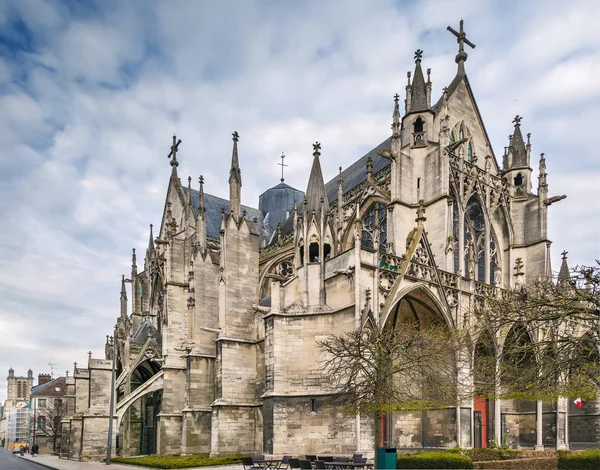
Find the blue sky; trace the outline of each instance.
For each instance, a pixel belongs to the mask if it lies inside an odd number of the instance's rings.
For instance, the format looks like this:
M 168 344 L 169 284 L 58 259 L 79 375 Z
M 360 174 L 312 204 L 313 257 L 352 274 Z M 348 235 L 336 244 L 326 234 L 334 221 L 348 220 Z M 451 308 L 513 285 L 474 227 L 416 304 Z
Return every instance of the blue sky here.
M 468 37 L 478 46 L 469 52 L 466 68 L 497 157 L 501 157 L 516 114 L 523 115 L 522 132 L 532 132 L 532 166 L 536 172 L 539 152 L 546 154 L 550 195 L 568 194 L 568 198 L 550 208 L 549 235 L 553 242 L 553 269 L 559 269 L 561 251 L 568 250 L 570 265 L 589 264 L 599 257 L 600 161 L 597 155 L 600 115 L 600 10 L 596 1 L 323 1 L 288 2 L 258 1 L 81 1 L 7 0 L 0 2 L 0 211 L 3 228 L 0 233 L 0 376 L 12 366 L 17 374 L 49 372 L 48 362 L 56 363 L 55 374 L 71 370 L 73 360 L 84 364 L 89 350 L 98 358 L 118 312 L 120 276 L 129 272 L 131 247 L 145 252 L 149 223 L 159 223 L 170 168 L 167 156 L 173 132 L 181 138 L 179 175 L 184 179 L 204 174 L 207 192 L 226 198 L 232 131 L 239 131 L 244 204 L 257 206 L 259 193 L 279 182 L 279 154 L 287 153 L 287 183 L 304 190 L 311 162 L 311 142 L 321 141 L 323 171 L 327 180 L 389 136 L 394 93 L 403 95 L 407 71 L 414 68 L 413 55 L 417 47 L 424 50 L 423 66 L 432 69 L 434 102 L 455 75 L 456 40 L 445 28 L 464 18 Z M 0 380 L 0 400 L 4 400 L 5 380 Z

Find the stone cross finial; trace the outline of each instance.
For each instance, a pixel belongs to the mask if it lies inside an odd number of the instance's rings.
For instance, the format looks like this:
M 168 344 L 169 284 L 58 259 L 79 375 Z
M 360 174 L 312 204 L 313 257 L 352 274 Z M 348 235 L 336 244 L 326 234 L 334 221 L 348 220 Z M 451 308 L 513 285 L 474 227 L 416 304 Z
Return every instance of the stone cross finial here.
M 284 180 L 284 167 L 285 167 L 289 166 L 285 164 L 284 161 L 285 157 L 286 157 L 284 153 L 282 151 L 281 159 L 281 163 L 278 163 L 279 166 L 281 166 L 281 178 L 280 180 L 283 184 Z
M 77 362 L 76 361 L 72 364 L 74 364 L 74 369 L 78 368 L 77 367 Z
M 415 62 L 421 62 L 423 51 L 424 50 L 419 49 L 418 48 L 416 52 L 415 50 L 415 54 L 414 56 Z
M 203 175 L 200 175 L 199 180 L 199 184 L 202 185 L 204 184 L 204 180 Z
M 520 121 L 521 123 L 522 117 L 520 115 L 516 115 L 512 122 L 515 124 L 515 127 L 520 126 Z
M 173 142 L 172 145 L 170 149 L 171 150 L 169 154 L 168 153 L 168 158 L 172 158 L 171 163 L 172 166 L 178 166 L 178 161 L 177 163 L 176 155 L 178 151 L 178 148 L 181 143 L 181 139 L 178 140 L 174 134 L 173 138 Z
M 431 68 L 427 68 L 426 72 L 427 74 L 427 78 L 428 84 L 431 80 L 430 81 Z
M 318 141 L 313 144 L 313 156 L 317 157 L 320 156 L 321 145 Z
M 239 135 L 237 131 L 234 131 L 232 134 L 232 139 L 234 142 L 238 142 L 239 140 Z
M 412 71 L 408 71 L 407 74 L 408 84 L 406 85 L 410 86 L 411 72 Z
M 468 55 L 464 50 L 464 45 L 465 43 L 474 49 L 477 46 L 467 39 L 466 34 L 463 27 L 464 22 L 461 18 L 460 23 L 459 31 L 458 32 L 448 25 L 447 30 L 456 36 L 459 47 L 459 52 L 456 57 L 455 61 L 459 64 L 467 60 Z
M 88 360 L 91 360 L 92 354 L 92 352 L 90 351 L 88 351 Z
M 191 176 L 188 176 L 188 186 L 192 185 L 191 184 L 191 180 L 192 180 Z
M 419 201 L 419 205 L 417 211 L 417 216 L 416 221 L 420 226 L 426 220 L 425 213 L 426 210 L 424 206 L 424 201 L 425 200 L 421 199 Z
M 568 252 L 566 251 L 564 251 L 560 254 L 562 255 L 562 259 L 565 260 L 567 259 L 567 256 Z
M 394 96 L 394 100 L 397 105 L 399 101 L 399 99 L 400 97 L 398 93 L 397 92 Z

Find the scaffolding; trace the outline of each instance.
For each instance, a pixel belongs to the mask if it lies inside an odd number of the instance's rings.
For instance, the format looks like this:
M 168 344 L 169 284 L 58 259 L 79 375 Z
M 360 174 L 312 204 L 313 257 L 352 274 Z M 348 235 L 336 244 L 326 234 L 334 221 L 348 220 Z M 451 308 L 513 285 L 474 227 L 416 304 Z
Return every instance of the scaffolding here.
M 17 408 L 6 412 L 6 448 L 10 450 L 21 445 L 29 444 L 31 417 L 31 410 L 28 408 Z

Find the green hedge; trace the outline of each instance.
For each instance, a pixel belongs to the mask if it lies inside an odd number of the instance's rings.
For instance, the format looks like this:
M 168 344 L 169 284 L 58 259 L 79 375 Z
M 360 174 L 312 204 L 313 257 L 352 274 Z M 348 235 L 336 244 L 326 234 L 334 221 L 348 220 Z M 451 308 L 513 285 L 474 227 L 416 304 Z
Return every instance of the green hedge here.
M 457 453 L 443 452 L 421 452 L 416 454 L 410 455 L 398 456 L 396 468 L 399 469 L 473 469 L 472 458 Z
M 221 457 L 209 458 L 208 454 L 195 454 L 197 455 L 182 456 L 160 455 L 155 455 L 142 457 L 124 458 L 112 458 L 110 462 L 125 464 L 141 466 L 153 468 L 166 469 L 173 469 L 188 468 L 220 465 L 241 463 L 241 455 L 236 455 Z
M 524 456 L 522 451 L 502 448 L 472 448 L 468 449 L 462 449 L 462 453 L 470 457 L 474 462 L 481 461 L 509 460 L 523 458 Z
M 575 454 L 568 454 L 561 452 L 559 453 L 558 466 L 559 469 L 594 470 L 600 469 L 600 450 L 591 450 L 583 453 Z

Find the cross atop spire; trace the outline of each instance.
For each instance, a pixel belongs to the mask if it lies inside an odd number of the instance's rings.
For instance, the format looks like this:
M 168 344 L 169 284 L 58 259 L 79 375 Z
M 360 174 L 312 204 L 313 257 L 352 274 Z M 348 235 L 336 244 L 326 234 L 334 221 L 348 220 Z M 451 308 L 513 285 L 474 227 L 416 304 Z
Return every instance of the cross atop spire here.
M 455 59 L 455 60 L 459 67 L 459 74 L 464 74 L 464 63 L 467 59 L 468 55 L 464 50 L 464 45 L 465 43 L 472 48 L 477 47 L 472 42 L 467 39 L 466 34 L 463 27 L 464 22 L 461 18 L 460 23 L 459 31 L 458 32 L 448 25 L 447 30 L 456 36 L 459 47 L 459 51 Z
M 520 126 L 520 121 L 521 123 L 522 117 L 520 115 L 516 115 L 512 122 L 515 124 L 515 127 Z
M 415 62 L 421 62 L 423 52 L 421 49 L 417 49 L 414 56 Z
M 234 142 L 238 142 L 239 140 L 239 135 L 237 131 L 234 131 L 232 134 L 232 138 Z
M 178 140 L 174 134 L 173 138 L 173 142 L 171 147 L 170 148 L 170 153 L 168 154 L 168 158 L 172 158 L 171 163 L 170 163 L 173 168 L 173 173 L 176 174 L 176 167 L 179 165 L 177 160 L 176 155 L 178 151 L 178 148 L 182 141 L 181 139 Z
M 317 157 L 321 155 L 320 154 L 321 145 L 318 141 L 313 144 L 313 156 Z
M 284 153 L 282 151 L 281 159 L 281 163 L 278 163 L 279 166 L 281 166 L 281 178 L 280 180 L 283 184 L 284 180 L 284 167 L 285 167 L 289 166 L 285 164 L 284 161 L 285 157 L 286 157 Z
M 394 96 L 394 100 L 396 104 L 398 104 L 400 96 L 397 92 Z

